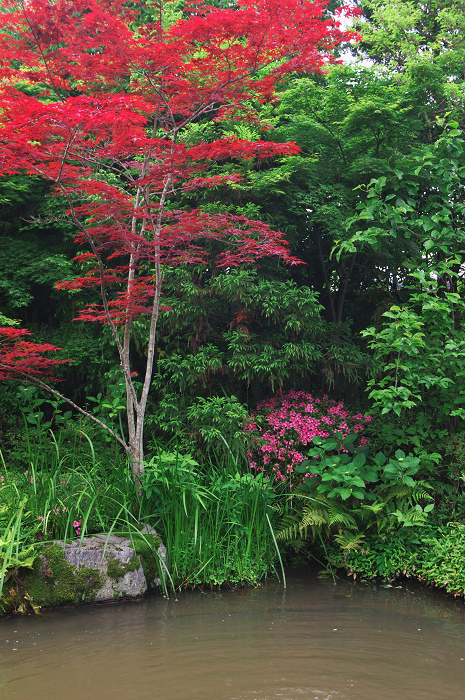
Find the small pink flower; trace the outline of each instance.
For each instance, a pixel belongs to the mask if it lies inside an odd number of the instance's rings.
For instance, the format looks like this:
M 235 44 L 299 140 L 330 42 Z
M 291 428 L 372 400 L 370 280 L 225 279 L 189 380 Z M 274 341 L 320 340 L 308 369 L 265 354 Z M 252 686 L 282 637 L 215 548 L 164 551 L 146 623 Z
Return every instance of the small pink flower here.
M 31 475 L 30 482 L 31 484 L 34 483 L 34 480 L 32 476 Z

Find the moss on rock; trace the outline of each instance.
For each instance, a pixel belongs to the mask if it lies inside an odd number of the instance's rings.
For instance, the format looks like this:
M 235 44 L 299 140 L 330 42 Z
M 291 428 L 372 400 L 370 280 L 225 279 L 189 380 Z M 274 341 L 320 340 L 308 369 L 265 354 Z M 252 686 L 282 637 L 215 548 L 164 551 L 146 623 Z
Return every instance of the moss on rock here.
M 136 571 L 140 567 L 141 563 L 136 553 L 130 560 L 127 564 L 122 564 L 114 555 L 110 554 L 107 557 L 108 563 L 107 575 L 114 580 L 118 580 L 123 577 L 129 572 Z
M 145 533 L 143 537 L 133 536 L 133 546 L 136 553 L 140 558 L 146 579 L 149 585 L 152 585 L 155 580 L 159 579 L 160 575 L 159 568 L 159 557 L 157 553 L 158 549 L 162 543 L 161 539 Z
M 43 607 L 52 607 L 62 605 L 75 605 L 85 602 L 90 602 L 103 583 L 103 578 L 99 570 L 82 566 L 78 568 L 66 561 L 63 551 L 59 545 L 52 545 L 44 551 L 34 564 L 33 570 L 27 574 L 22 581 L 23 588 L 31 597 L 36 605 Z

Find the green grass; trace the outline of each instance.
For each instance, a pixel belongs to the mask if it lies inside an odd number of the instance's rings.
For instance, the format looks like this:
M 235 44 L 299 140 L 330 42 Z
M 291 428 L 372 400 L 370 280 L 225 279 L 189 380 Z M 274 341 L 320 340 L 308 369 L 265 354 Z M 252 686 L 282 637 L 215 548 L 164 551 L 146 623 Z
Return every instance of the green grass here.
M 256 584 L 272 570 L 278 555 L 270 520 L 273 516 L 272 504 L 275 496 L 267 479 L 240 468 L 235 459 L 224 459 L 220 465 L 210 464 L 203 468 L 189 455 L 159 450 L 146 467 L 146 476 L 142 484 L 155 526 L 160 533 L 167 548 L 171 574 L 178 587 L 209 586 L 228 584 Z
M 274 570 L 279 553 L 272 528 L 275 495 L 266 478 L 249 472 L 245 460 L 226 450 L 216 464 L 214 456 L 200 467 L 196 460 L 179 452 L 160 449 L 147 465 L 141 491 L 134 482 L 131 469 L 123 457 L 110 467 L 98 461 L 95 443 L 84 433 L 79 433 L 79 441 L 64 441 L 61 434 L 44 436 L 39 431 L 26 431 L 23 450 L 28 460 L 11 469 L 1 455 L 0 519 L 0 597 L 3 584 L 22 567 L 30 565 L 41 550 L 55 540 L 68 540 L 98 533 L 123 533 L 135 541 L 146 540 L 144 547 L 155 549 L 153 539 L 140 533 L 140 524 L 145 523 L 157 529 L 167 549 L 168 570 L 157 556 L 158 572 L 167 595 L 169 588 L 203 586 L 256 584 Z

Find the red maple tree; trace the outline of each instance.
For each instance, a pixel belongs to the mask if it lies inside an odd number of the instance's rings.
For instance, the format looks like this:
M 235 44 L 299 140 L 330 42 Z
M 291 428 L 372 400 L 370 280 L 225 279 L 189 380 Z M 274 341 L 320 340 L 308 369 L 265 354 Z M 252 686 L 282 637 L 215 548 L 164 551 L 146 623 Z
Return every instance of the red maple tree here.
M 77 242 L 86 247 L 78 257 L 85 271 L 81 277 L 61 283 L 64 288 L 97 288 L 101 301 L 80 311 L 79 319 L 108 323 L 117 348 L 126 385 L 128 438 L 120 441 L 132 459 L 136 476 L 143 470 L 143 426 L 154 361 L 157 320 L 160 310 L 164 266 L 206 262 L 211 240 L 222 248 L 214 263 L 227 268 L 274 255 L 294 263 L 283 235 L 263 223 L 228 214 L 208 214 L 200 210 L 179 210 L 167 205 L 177 192 L 237 182 L 240 175 L 208 174 L 213 165 L 226 161 L 267 158 L 298 153 L 297 145 L 228 137 L 189 145 L 183 135 L 190 124 L 206 116 L 217 122 L 260 121 L 252 105 L 275 99 L 275 88 L 281 79 L 293 72 L 313 72 L 322 69 L 332 47 L 350 35 L 341 31 L 337 21 L 324 18 L 324 3 L 305 0 L 238 0 L 234 7 L 222 9 L 191 0 L 187 0 L 181 18 L 167 28 L 162 0 L 156 17 L 147 17 L 148 6 L 138 0 L 5 0 L 0 18 L 0 94 L 2 102 L 0 121 L 0 165 L 4 174 L 23 172 L 44 177 L 67 202 L 67 213 L 75 226 Z M 140 393 L 135 390 L 131 368 L 130 347 L 133 320 L 142 314 L 148 315 L 147 363 Z M 54 365 L 31 357 L 29 378 L 46 387 L 39 375 L 48 375 Z

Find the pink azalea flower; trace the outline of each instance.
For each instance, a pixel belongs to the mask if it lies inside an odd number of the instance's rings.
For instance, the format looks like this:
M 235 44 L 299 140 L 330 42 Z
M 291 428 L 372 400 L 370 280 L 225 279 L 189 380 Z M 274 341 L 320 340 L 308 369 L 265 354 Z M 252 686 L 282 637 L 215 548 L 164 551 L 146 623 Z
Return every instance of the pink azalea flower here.
M 286 393 L 278 395 L 260 403 L 256 411 L 244 425 L 244 431 L 249 435 L 250 445 L 248 452 L 250 466 L 257 471 L 267 471 L 276 483 L 286 484 L 290 487 L 297 484 L 298 480 L 306 478 L 299 475 L 295 480 L 295 467 L 301 464 L 306 458 L 307 450 L 315 436 L 326 438 L 338 432 L 344 439 L 348 434 L 360 434 L 372 417 L 359 414 L 351 416 L 342 403 L 330 400 L 326 395 L 320 398 L 316 398 L 305 392 L 292 390 Z M 359 444 L 366 444 L 366 438 L 361 437 Z

